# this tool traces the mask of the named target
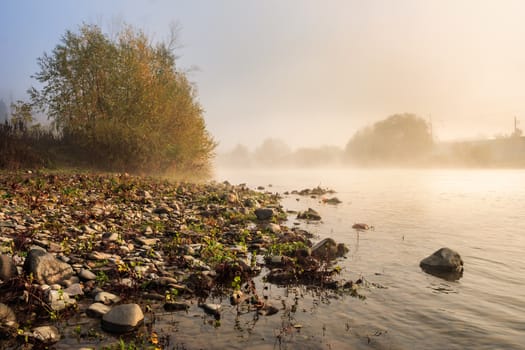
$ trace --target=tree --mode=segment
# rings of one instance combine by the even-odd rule
[[[286,159],[291,153],[290,147],[286,144],[283,140],[274,138],[266,138],[263,142],[255,151],[254,155],[256,160],[259,164],[264,166],[281,165],[285,163]]]
[[[349,160],[362,164],[388,163],[393,164],[411,164],[419,162],[432,151],[433,141],[426,121],[419,117],[413,114],[397,114],[391,116],[384,120],[376,123],[372,126],[359,131],[351,138],[346,147],[346,155]]]
[[[32,103],[46,113],[65,142],[85,158],[111,169],[134,171],[207,171],[216,144],[206,129],[202,109],[197,99],[196,89],[188,80],[186,74],[177,68],[172,42],[152,44],[142,32],[126,26],[113,40],[104,34],[98,26],[82,25],[77,33],[68,30],[50,55],[46,53],[38,59],[40,71],[33,76],[44,86],[39,90],[32,88],[30,92]]]

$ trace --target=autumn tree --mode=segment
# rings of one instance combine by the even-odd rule
[[[429,128],[425,120],[413,114],[396,114],[376,123],[372,126],[359,131],[351,138],[346,147],[346,156],[349,161],[361,164],[382,164],[405,165],[413,164],[422,162],[432,149],[433,143]]]
[[[87,160],[112,170],[143,171],[179,171],[206,172],[216,144],[206,129],[202,108],[198,102],[195,88],[184,72],[177,67],[172,45],[173,41],[153,43],[140,31],[127,27],[118,33],[115,40],[108,37],[97,25],[82,25],[77,32],[67,31],[50,55],[46,53],[38,59],[40,70],[33,77],[43,85],[41,89],[31,88],[30,93],[32,103],[46,113],[66,144]]]

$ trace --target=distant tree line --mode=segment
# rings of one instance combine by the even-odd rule
[[[153,44],[143,33],[130,27],[126,27],[116,35],[116,39],[110,39],[97,25],[82,25],[77,32],[67,31],[50,55],[46,53],[38,59],[40,70],[33,77],[42,85],[40,89],[30,88],[30,102],[20,102],[14,106],[10,120],[0,131],[8,142],[1,142],[0,153],[12,157],[11,166],[21,165],[13,149],[17,147],[24,147],[36,157],[46,154],[42,161],[49,164],[56,163],[77,164],[111,170],[142,172],[186,172],[203,175],[208,174],[216,143],[206,129],[203,114],[203,110],[198,101],[195,87],[189,81],[185,73],[176,66],[176,57],[173,52],[175,40]],[[50,128],[31,131],[32,115],[35,111],[46,114],[51,122]],[[46,150],[40,149],[43,134],[46,134]],[[10,164],[0,164],[6,168]]]
[[[424,119],[413,114],[405,113],[390,116],[358,131],[351,137],[344,149],[334,146],[326,146],[315,148],[300,148],[292,151],[282,139],[267,139],[252,152],[246,146],[238,145],[230,152],[218,156],[218,166],[246,168],[253,167],[301,167],[299,168],[346,166],[373,167],[405,166],[414,167],[525,167],[525,137],[521,136],[521,130],[516,128],[512,134],[488,140],[446,142],[434,142],[430,126]]]

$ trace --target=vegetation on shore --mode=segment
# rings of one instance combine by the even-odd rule
[[[360,297],[355,283],[336,280],[340,269],[333,260],[347,251],[345,247],[330,240],[318,249],[312,243],[310,234],[303,230],[282,225],[287,216],[279,204],[279,196],[228,184],[203,184],[175,183],[160,179],[119,175],[98,175],[83,173],[52,173],[38,171],[34,173],[0,173],[0,229],[2,254],[20,267],[24,264],[24,273],[16,274],[0,283],[0,302],[13,308],[17,317],[18,329],[4,329],[4,336],[11,334],[6,344],[39,343],[30,336],[35,325],[52,325],[86,311],[93,297],[102,291],[112,293],[123,301],[138,303],[144,311],[163,309],[169,312],[184,310],[195,304],[220,319],[219,307],[207,303],[208,298],[219,295],[231,296],[231,303],[244,312],[263,316],[280,312],[261,296],[261,286],[254,283],[256,277],[278,285],[307,285]],[[35,247],[40,247],[71,266],[79,277],[81,293],[76,296],[75,307],[56,311],[48,299],[49,288],[37,280],[37,275],[27,274],[25,261]],[[82,325],[88,323],[81,320],[78,326],[78,338],[87,343],[106,337],[98,325],[85,330]],[[156,348],[150,339],[152,324],[148,324],[149,333],[136,333],[146,345]],[[65,286],[55,285],[61,296],[69,293]],[[59,284],[74,285],[79,282],[67,280]],[[86,277],[86,270],[90,271],[93,277]]]
[[[126,27],[112,39],[96,25],[82,25],[77,32],[67,31],[60,42],[50,54],[46,53],[37,60],[41,70],[34,75],[41,88],[30,88],[30,102],[19,101],[11,106],[11,117],[0,129],[0,140],[1,168],[16,168],[46,166],[80,165],[88,168],[145,173],[163,173],[184,172],[205,176],[210,170],[210,162],[216,144],[206,129],[202,109],[198,101],[196,88],[188,79],[187,74],[176,65],[175,46],[175,34],[166,42],[153,43],[145,34],[131,27]],[[32,124],[34,113],[42,113],[50,119],[51,125],[47,127]]]

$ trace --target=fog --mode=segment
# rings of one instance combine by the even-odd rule
[[[238,144],[228,152],[221,153],[217,156],[216,165],[222,168],[319,168],[352,167],[464,167],[484,168],[505,167],[525,167],[525,138],[516,123],[512,133],[491,139],[479,139],[467,141],[441,141],[434,138],[431,122],[410,113],[393,115],[357,131],[349,140],[344,148],[336,146],[304,147],[293,149],[282,139],[274,138],[266,139],[252,151],[244,144]]]
[[[525,3],[521,1],[444,1],[440,0],[360,1],[333,0],[327,1],[291,0],[198,2],[156,0],[152,1],[91,1],[73,5],[66,1],[40,2],[7,2],[0,12],[0,46],[4,53],[0,66],[0,97],[7,103],[24,97],[25,91],[35,82],[29,77],[37,71],[36,58],[53,49],[66,29],[76,29],[82,22],[97,23],[109,29],[116,18],[138,27],[154,38],[166,38],[173,22],[180,24],[179,66],[189,71],[205,113],[207,127],[218,143],[218,154],[228,153],[238,144],[245,145],[252,153],[267,139],[281,139],[293,152],[305,147],[302,153],[328,145],[343,150],[356,132],[393,114],[409,112],[432,121],[434,141],[487,139],[512,133],[514,117],[525,121],[525,90],[521,87],[525,78],[525,52],[523,48]]]

